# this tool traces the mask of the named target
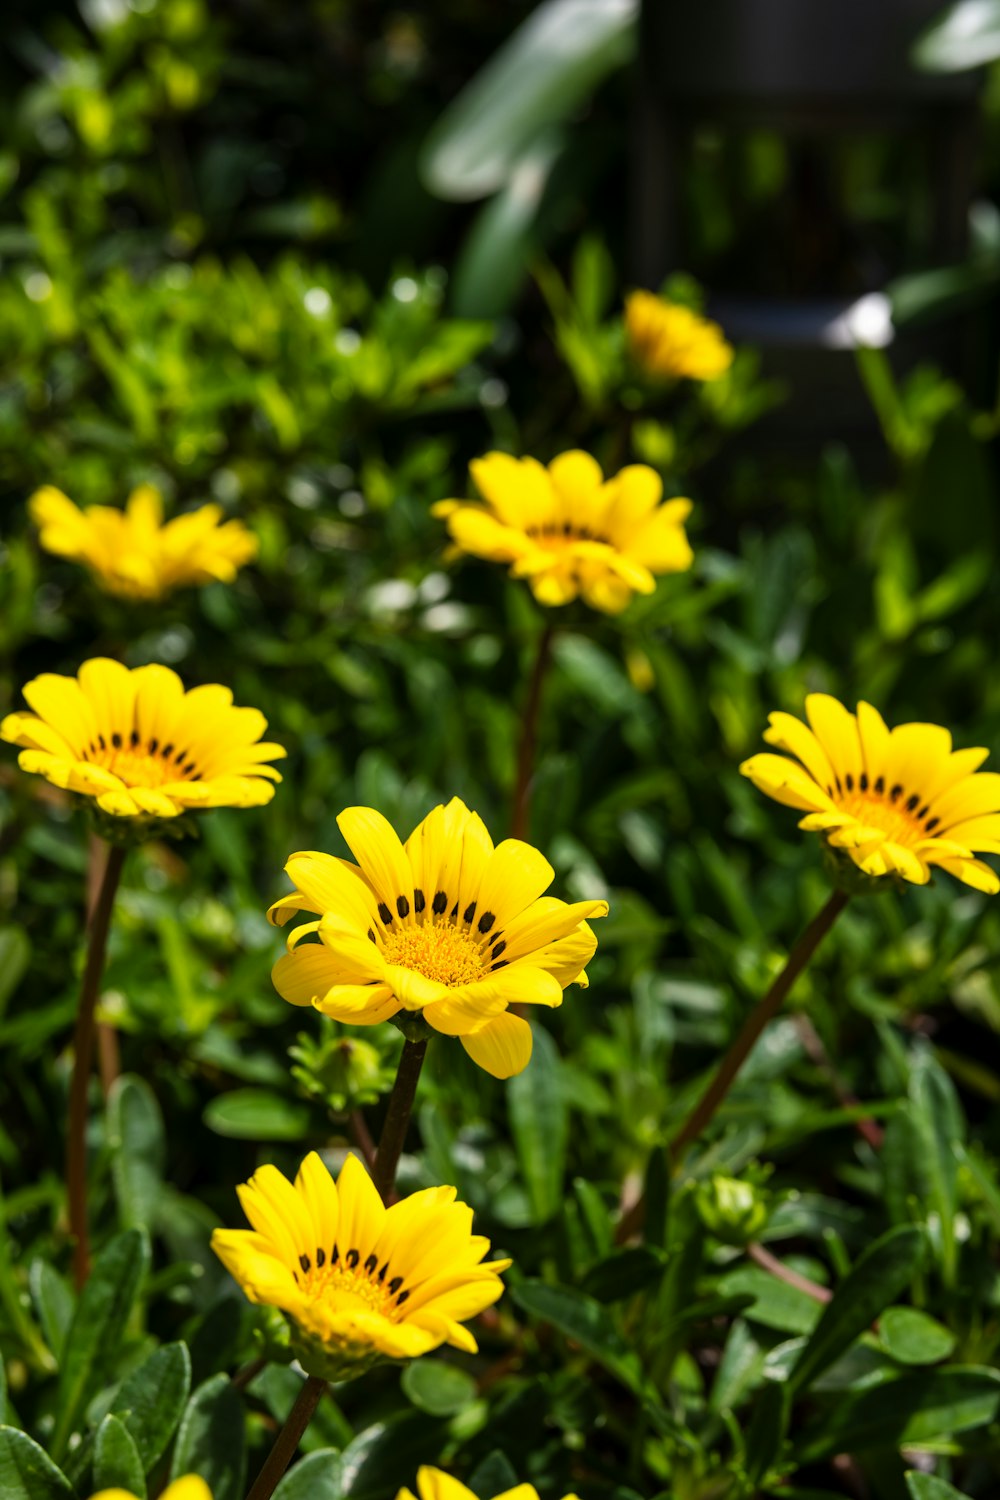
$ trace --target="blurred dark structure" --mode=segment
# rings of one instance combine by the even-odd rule
[[[859,342],[890,348],[893,365],[903,371],[921,358],[931,358],[974,383],[968,340],[959,324],[900,333],[893,328],[885,288],[899,274],[960,262],[967,255],[969,211],[975,189],[978,74],[921,74],[908,61],[915,38],[942,10],[941,0],[705,0],[643,0],[641,23],[631,274],[636,283],[656,287],[672,269],[695,269],[713,290],[712,310],[733,340],[750,342],[764,350],[767,370],[788,382],[790,398],[763,426],[784,439],[836,432],[847,438],[873,430],[874,419],[857,377],[851,350]],[[752,133],[768,133],[782,148],[786,175],[767,205],[748,206],[726,251],[707,263],[687,190],[706,131],[726,163],[734,201],[740,197],[739,151]],[[895,232],[846,212],[840,174],[846,145],[871,142],[900,207]]]

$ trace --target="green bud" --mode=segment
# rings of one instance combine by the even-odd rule
[[[740,1247],[757,1238],[767,1223],[771,1209],[769,1197],[757,1183],[716,1174],[699,1184],[695,1193],[696,1208],[707,1231],[725,1244]]]

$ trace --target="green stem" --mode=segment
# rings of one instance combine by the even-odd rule
[[[295,1454],[302,1436],[327,1386],[326,1380],[316,1376],[308,1376],[256,1480],[248,1494],[247,1500],[269,1500]]]
[[[537,734],[543,687],[551,657],[551,649],[556,627],[546,624],[539,638],[535,659],[529,683],[521,727],[511,822],[511,837],[524,840],[529,830],[531,787],[534,771]]]
[[[807,964],[849,899],[846,892],[835,890],[798,939],[785,964],[766,993],[749,1014],[705,1093],[672,1142],[671,1151],[675,1157],[689,1144],[701,1135],[723,1101],[743,1064],[767,1025],[776,1016],[795,981]]]
[[[392,1199],[397,1167],[404,1145],[419,1079],[427,1047],[427,1040],[414,1041],[405,1040],[387,1110],[372,1172],[373,1181],[384,1202],[389,1203]]]
[[[126,854],[124,846],[111,846],[109,850],[100,889],[90,917],[87,953],[78,1006],[74,1037],[74,1056],[69,1103],[66,1177],[75,1284],[79,1291],[87,1280],[90,1264],[87,1213],[86,1142],[88,1090],[95,1040],[95,1011],[103,970],[113,905]]]

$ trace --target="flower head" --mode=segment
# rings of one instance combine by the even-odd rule
[[[471,1058],[497,1078],[521,1072],[531,1057],[531,1028],[507,1009],[514,1004],[560,1005],[566,985],[586,982],[585,968],[597,945],[586,919],[607,914],[607,903],[599,900],[569,904],[543,895],[555,875],[549,863],[530,845],[510,838],[495,848],[481,819],[456,798],[428,814],[403,845],[387,820],[371,808],[348,808],[337,822],[358,864],[311,851],[293,854],[285,867],[296,888],[270,908],[270,919],[281,924],[304,909],[318,918],[295,928],[271,976],[280,994],[292,1004],[311,1005],[339,1021],[370,1025],[404,1012],[420,1012],[433,1029],[459,1038]]]
[[[611,614],[624,610],[634,593],[652,594],[656,575],[688,569],[693,555],[682,524],[692,509],[689,499],[675,498],[662,505],[662,483],[656,471],[644,465],[630,465],[606,481],[597,462],[583,451],[570,451],[554,459],[547,468],[532,458],[517,459],[497,451],[471,464],[470,471],[485,504],[446,500],[434,505],[434,514],[444,517],[457,550],[510,565],[511,576],[527,579],[537,600],[546,606],[564,605],[580,595],[588,605]]]
[[[240,567],[254,558],[257,551],[257,538],[237,519],[220,524],[221,508],[211,503],[164,523],[161,493],[147,483],[133,490],[124,509],[95,505],[83,511],[55,486],[43,486],[30,498],[29,507],[44,549],[85,565],[106,592],[133,600],[159,600],[177,588],[219,580],[231,583]]]
[[[463,1323],[494,1303],[504,1290],[498,1274],[510,1265],[510,1260],[484,1261],[490,1242],[472,1234],[472,1210],[456,1200],[456,1189],[445,1186],[426,1189],[385,1208],[363,1165],[348,1155],[336,1183],[315,1151],[305,1158],[293,1185],[274,1166],[264,1166],[237,1192],[253,1231],[216,1229],[211,1245],[252,1302],[275,1306],[290,1316],[295,1352],[306,1370],[337,1380],[385,1359],[409,1359],[446,1343],[473,1353],[478,1347]]]
[[[258,709],[233,707],[231,690],[219,685],[203,685],[186,692],[174,671],[152,664],[131,670],[115,660],[96,658],[84,662],[76,678],[44,673],[25,686],[23,694],[34,713],[11,712],[0,724],[0,737],[23,748],[18,762],[23,770],[41,775],[54,785],[93,798],[103,811],[117,817],[173,818],[187,809],[227,806],[248,807],[270,802],[279,774],[268,762],[286,755],[281,745],[259,742],[267,722]]]
[[[419,1500],[479,1500],[472,1491],[456,1479],[440,1470],[425,1466],[418,1469],[417,1486]],[[493,1500],[539,1500],[538,1493],[534,1486],[526,1483],[517,1486],[497,1496]],[[396,1500],[417,1500],[412,1492],[406,1487],[397,1492]],[[568,1495],[563,1500],[576,1500],[576,1496]]]
[[[212,1500],[212,1495],[205,1481],[194,1475],[187,1475],[172,1482],[162,1493],[160,1500]],[[92,1496],[90,1500],[139,1500],[132,1492],[120,1488],[104,1489]]]
[[[794,758],[766,753],[754,755],[739,769],[771,798],[807,813],[798,826],[822,834],[832,848],[846,852],[861,871],[874,878],[895,873],[916,884],[926,883],[935,864],[974,888],[992,894],[1000,890],[1000,879],[974,852],[1000,853],[1000,774],[974,774],[989,754],[985,749],[953,750],[949,730],[928,723],[907,723],[890,730],[874,707],[861,701],[855,716],[830,695],[814,694],[805,699],[809,727],[788,713],[772,712],[764,739]]]
[[[731,366],[734,355],[719,326],[684,305],[670,302],[648,291],[638,290],[627,297],[625,307],[625,326],[630,350],[636,363],[649,374],[661,378],[686,378],[702,381],[711,381],[723,375]]]

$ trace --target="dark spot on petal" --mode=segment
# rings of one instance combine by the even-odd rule
[[[155,755],[158,753],[159,742],[157,737],[153,736],[149,741],[148,748],[150,754]]]
[[[112,744],[115,749],[120,749],[122,745],[122,738],[119,732],[115,731],[112,735]]]
[[[903,788],[900,784],[895,784],[890,791],[890,799],[894,804],[902,796]]]
[[[491,970],[495,970],[508,965],[508,961],[506,959],[502,959],[491,965]]]
[[[927,822],[926,831],[928,834],[932,833],[934,829],[938,827],[941,821],[939,817],[934,817]]]
[[[494,959],[498,958],[506,949],[507,945],[505,941],[500,941],[495,944],[492,950],[492,956]]]
[[[377,1278],[380,1283],[384,1282],[388,1269],[388,1261],[381,1266]]]
[[[369,928],[367,932],[368,937],[372,943],[376,943],[376,936],[373,929]]]
[[[399,1295],[397,1299],[397,1306],[402,1306],[409,1297],[411,1292],[408,1290],[404,1290]]]
[[[308,1273],[311,1267],[310,1257],[304,1253],[299,1255],[299,1264],[303,1272],[304,1273]]]
[[[98,743],[101,751],[105,751],[107,747],[105,738],[102,733],[98,735]]]
[[[924,803],[924,806],[918,811],[917,816],[919,820],[923,820],[927,815],[929,811],[929,805]]]
[[[388,1291],[391,1296],[395,1296],[402,1286],[403,1280],[402,1276],[396,1276],[388,1284]]]
[[[378,1264],[377,1257],[373,1252],[365,1261],[365,1269],[369,1275],[374,1272]]]
[[[386,903],[380,902],[378,905],[378,912],[381,919],[384,924],[390,924],[393,918],[390,909]]]
[[[478,930],[482,933],[488,933],[495,923],[495,915],[491,912],[486,911],[480,916],[478,924]]]
[[[140,738],[137,729],[132,729],[130,736],[130,743],[133,748],[138,746]]]
[[[471,923],[474,918],[476,910],[476,902],[474,901],[468,905],[463,914],[463,921],[466,923]]]
[[[175,758],[176,762],[181,763],[185,760],[186,751],[182,748],[176,754]]]
[[[322,1268],[324,1266],[326,1259],[325,1249],[322,1247],[318,1247],[316,1253],[316,1263],[318,1268]]]
[[[406,918],[410,910],[410,903],[408,898],[404,895],[397,896],[396,905],[400,918]]]
[[[885,790],[885,783],[884,778],[881,774],[876,780],[874,787],[876,794],[883,795]]]
[[[414,909],[417,914],[422,913],[426,905],[424,893],[422,889],[414,889]]]
[[[852,792],[854,788],[854,779],[852,773],[846,773],[845,782],[848,792]]]
[[[859,779],[859,787],[862,792],[867,792],[869,784],[868,776],[866,772],[862,772]]]
[[[920,800],[918,794],[911,794],[906,803],[906,809],[911,813],[915,811],[918,806]]]
[[[438,891],[433,898],[432,907],[433,914],[439,915],[443,914],[447,908],[448,900],[446,892],[442,891]]]
[[[331,1257],[331,1265],[334,1266],[338,1263],[340,1257],[339,1248],[335,1242],[332,1250]]]
[[[457,900],[451,911],[449,915],[453,918],[457,917],[458,913],[458,905]]]
[[[350,1248],[345,1257],[345,1262],[349,1269],[354,1270],[359,1263],[360,1259],[359,1251],[355,1248]]]
[[[163,748],[161,753],[164,758],[169,758],[172,753],[173,753],[174,749],[172,742],[168,742]]]

